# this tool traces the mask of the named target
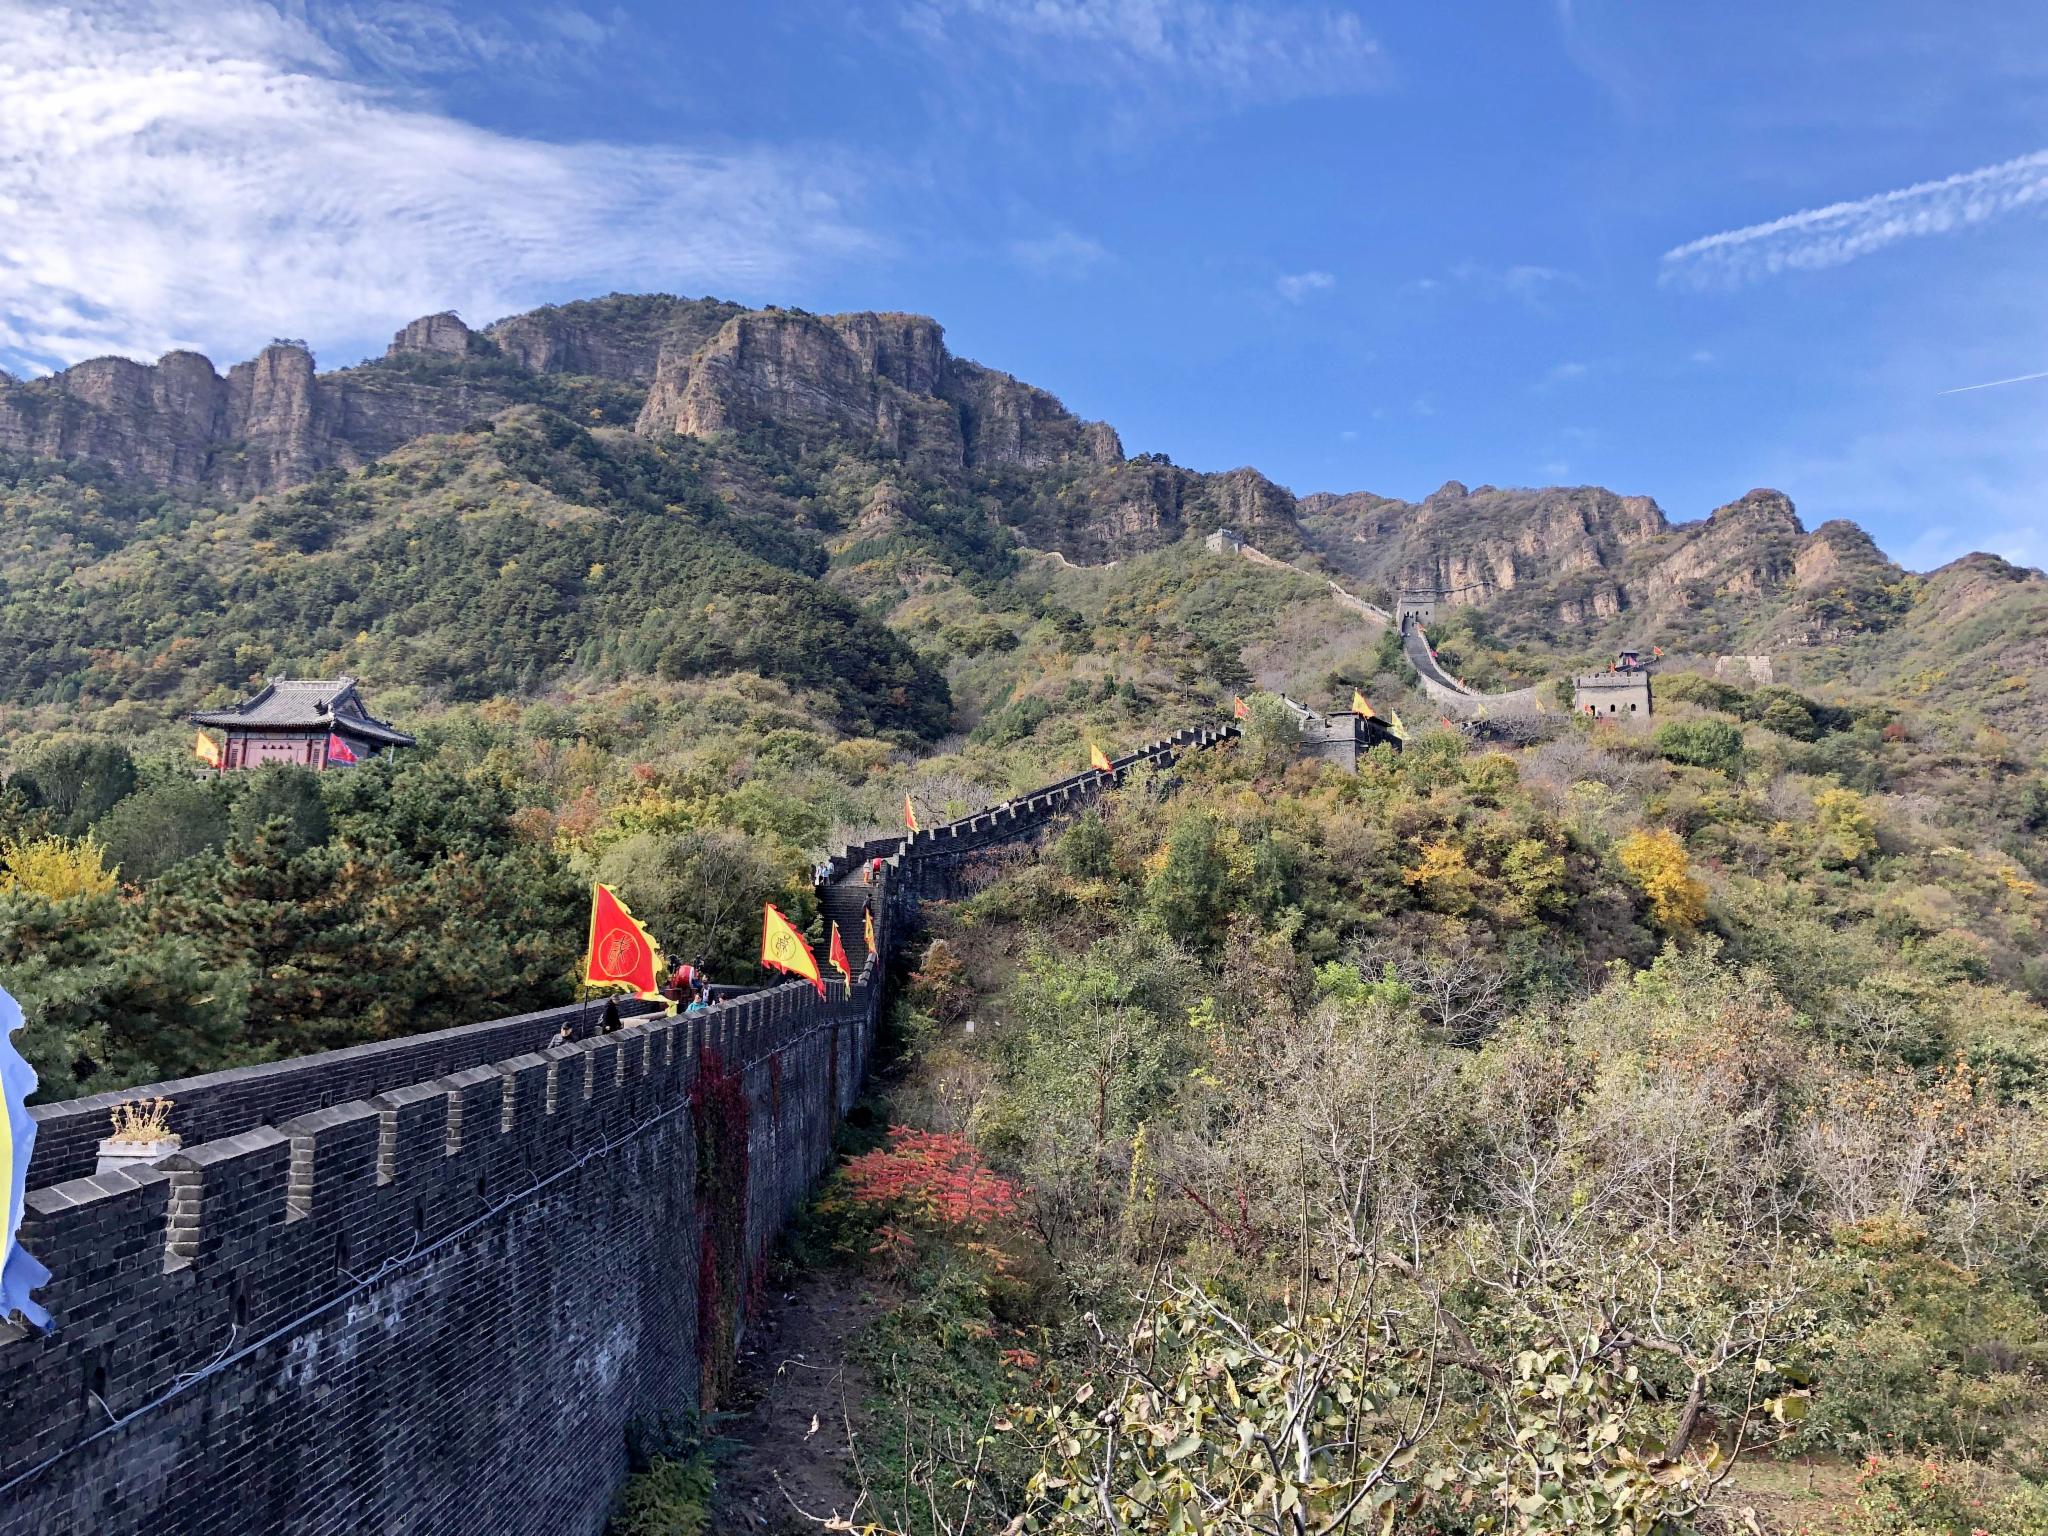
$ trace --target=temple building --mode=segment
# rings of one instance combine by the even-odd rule
[[[193,713],[189,718],[196,726],[217,728],[226,734],[217,765],[223,772],[280,763],[303,766],[317,770],[352,765],[388,749],[415,745],[414,739],[370,715],[358,693],[355,679],[346,676],[331,680],[271,679],[260,692],[228,709]]]

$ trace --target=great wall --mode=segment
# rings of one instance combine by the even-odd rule
[[[1324,581],[1334,602],[1377,628],[1397,627],[1404,657],[1415,672],[1422,690],[1449,723],[1478,723],[1497,730],[1526,729],[1557,713],[1561,706],[1545,701],[1543,684],[1493,693],[1474,690],[1444,669],[1428,639],[1427,626],[1434,620],[1436,603],[1448,594],[1440,590],[1408,589],[1399,595],[1394,613],[1358,598],[1334,580],[1265,554],[1232,529],[1219,529],[1204,540],[1211,553],[1235,554],[1255,564]],[[1653,709],[1648,671],[1583,674],[1573,677],[1571,710],[1609,719],[1648,719]]]
[[[584,1536],[602,1531],[627,1468],[627,1431],[692,1413],[709,1403],[731,1362],[771,1245],[823,1169],[870,1067],[888,976],[923,901],[961,896],[985,880],[1000,851],[1028,844],[1112,783],[1236,736],[1229,724],[1180,731],[1111,762],[947,825],[849,847],[829,862],[819,898],[824,915],[855,935],[871,902],[877,945],[856,978],[774,985],[679,1018],[628,1005],[622,1029],[554,1046],[564,1008],[37,1108],[38,1134],[20,1240],[53,1274],[38,1296],[54,1317],[48,1333],[0,1324],[0,1536],[405,1532],[428,1536]],[[183,1148],[154,1166],[91,1172],[113,1102],[166,1095]]]

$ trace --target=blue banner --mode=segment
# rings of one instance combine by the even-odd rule
[[[22,1009],[4,989],[0,989],[0,1098],[4,1098],[4,1115],[0,1115],[0,1242],[4,1242],[4,1263],[0,1263],[0,1318],[20,1314],[38,1328],[50,1327],[48,1312],[32,1299],[31,1292],[51,1279],[46,1267],[17,1245],[17,1234],[24,1205],[28,1169],[35,1137],[35,1123],[28,1111],[27,1100],[38,1082],[34,1071],[13,1045],[11,1036],[23,1023]]]

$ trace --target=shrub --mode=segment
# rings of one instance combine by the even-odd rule
[[[1744,751],[1741,730],[1730,722],[1712,719],[1669,722],[1658,727],[1652,738],[1652,747],[1667,759],[1692,766],[1715,769],[1732,775],[1740,769]]]
[[[1814,799],[1815,822],[1819,835],[1822,862],[1833,867],[1860,866],[1878,848],[1877,823],[1864,796],[1852,790],[1837,786],[1820,791]]]

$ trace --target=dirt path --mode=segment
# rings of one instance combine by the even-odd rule
[[[895,1300],[870,1280],[837,1269],[797,1276],[793,1289],[770,1291],[760,1319],[750,1325],[738,1375],[718,1436],[733,1447],[717,1467],[718,1530],[770,1536],[814,1536],[820,1527],[800,1515],[794,1505],[816,1517],[849,1513],[856,1492],[848,1443],[848,1422],[859,1432],[870,1382],[846,1355],[853,1336]]]

